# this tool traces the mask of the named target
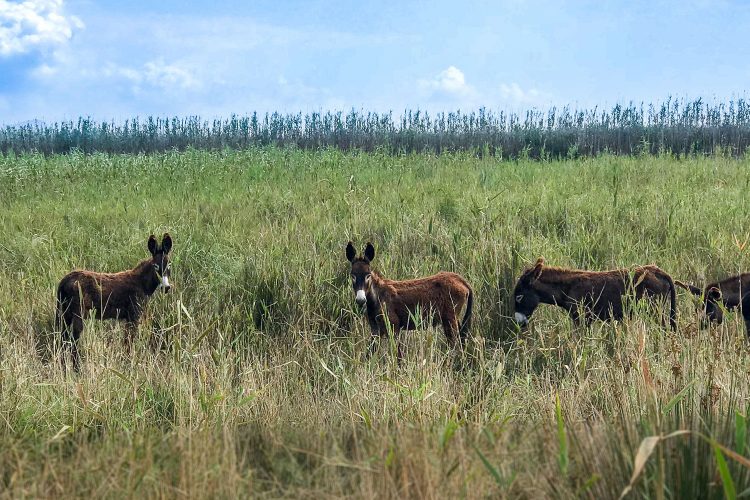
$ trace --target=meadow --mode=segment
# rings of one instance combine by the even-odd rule
[[[150,154],[6,154],[0,161],[0,497],[305,497],[618,498],[633,480],[628,498],[717,498],[750,495],[750,437],[748,433],[750,346],[740,314],[729,314],[723,325],[700,330],[693,298],[679,292],[679,330],[671,333],[645,306],[635,305],[631,319],[575,328],[562,310],[542,305],[523,332],[511,322],[515,278],[541,255],[549,264],[600,270],[654,262],[676,278],[700,284],[750,269],[750,159],[740,156],[607,155],[546,161],[457,152],[443,155],[253,147],[243,150],[187,151]],[[363,360],[370,331],[353,295],[344,248],[350,239],[359,247],[371,240],[378,251],[372,266],[388,278],[407,279],[446,270],[462,273],[475,289],[474,321],[464,352],[451,351],[438,328],[407,333],[404,364],[396,365],[392,342],[384,341],[374,358]],[[53,331],[55,286],[74,267],[113,272],[130,268],[148,256],[146,238],[169,231],[173,237],[172,293],[154,295],[131,351],[123,344],[123,325],[89,321],[82,337],[83,366],[80,375],[61,369],[59,335]]]

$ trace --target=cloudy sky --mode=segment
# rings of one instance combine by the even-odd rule
[[[0,124],[12,124],[34,119],[49,121],[87,116],[105,120],[152,115],[198,115],[209,118],[259,111],[365,110],[400,112],[406,109],[447,110],[544,108],[550,105],[605,106],[632,101],[656,102],[671,96],[722,100],[745,95],[750,85],[750,2],[708,0],[575,2],[520,0],[476,1],[413,1],[383,2],[318,0],[192,1],[0,0]]]

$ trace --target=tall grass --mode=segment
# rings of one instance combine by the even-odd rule
[[[206,150],[243,149],[259,146],[294,146],[300,149],[336,148],[342,150],[380,151],[395,154],[422,152],[436,153],[466,151],[481,156],[548,158],[563,158],[598,155],[604,153],[626,155],[669,152],[678,155],[743,155],[750,144],[750,108],[744,98],[723,102],[707,103],[701,99],[691,101],[671,98],[661,103],[617,105],[608,110],[603,109],[551,108],[547,110],[529,110],[524,113],[480,111],[429,114],[422,111],[405,111],[399,116],[352,110],[348,113],[328,112],[235,116],[225,119],[204,120],[197,116],[165,118],[159,117],[137,118],[120,123],[95,121],[89,118],[51,124],[38,122],[6,126],[0,130],[0,152],[68,153],[72,151],[118,153],[150,153],[191,148]]]
[[[147,155],[19,155],[0,158],[0,433],[0,496],[336,497],[559,497],[616,498],[633,480],[631,497],[722,497],[732,486],[738,495],[750,488],[750,473],[737,457],[748,456],[747,416],[750,357],[742,319],[730,313],[724,325],[699,331],[691,297],[679,295],[679,332],[671,333],[647,307],[626,321],[576,329],[560,309],[540,307],[527,331],[519,332],[510,324],[512,286],[520,271],[542,254],[552,264],[599,269],[653,262],[680,279],[699,283],[750,268],[747,251],[750,171],[747,159],[607,156],[557,162],[507,161],[470,154],[401,155],[253,148],[244,151],[188,152]],[[408,333],[405,364],[399,368],[386,341],[372,360],[362,361],[369,333],[351,292],[344,246],[349,239],[376,244],[375,268],[391,278],[411,278],[445,269],[462,273],[476,290],[472,335],[464,355],[450,350],[438,329]],[[119,324],[89,322],[83,332],[83,373],[62,372],[58,360],[59,342],[51,327],[55,285],[74,266],[117,272],[145,257],[147,236],[169,230],[174,237],[173,294],[154,296],[131,353],[125,349]],[[651,451],[637,475],[633,471],[643,441]]]

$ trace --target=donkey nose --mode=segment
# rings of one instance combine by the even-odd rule
[[[523,327],[527,326],[528,322],[528,317],[522,313],[516,312],[514,315],[515,322],[521,327]]]
[[[365,290],[357,290],[355,298],[356,303],[361,306],[365,304],[366,302],[366,295],[364,291]]]
[[[169,292],[171,289],[171,285],[168,285],[163,287],[164,291],[164,293],[169,293]]]

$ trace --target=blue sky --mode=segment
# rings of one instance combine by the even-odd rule
[[[0,0],[0,123],[9,124],[35,119],[50,121],[88,116],[103,120],[152,115],[197,115],[210,118],[260,111],[367,110],[400,112],[406,109],[445,110],[546,108],[551,105],[605,106],[632,101],[658,102],[670,96],[723,100],[746,95],[750,82],[750,2],[690,0],[676,1],[544,2],[531,0],[356,2],[319,0],[199,2],[155,1],[29,0],[24,2]]]

